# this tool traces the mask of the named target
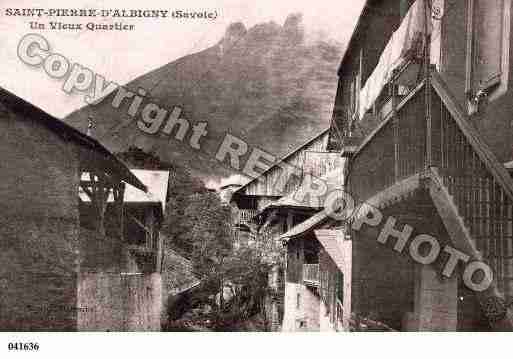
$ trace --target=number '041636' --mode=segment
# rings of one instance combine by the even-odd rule
[[[39,344],[35,342],[12,342],[8,343],[8,350],[11,351],[38,351],[39,349]]]

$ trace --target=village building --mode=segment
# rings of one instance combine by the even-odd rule
[[[96,310],[79,312],[79,330],[105,330],[128,331],[159,330],[164,293],[160,293],[163,285],[161,278],[164,260],[164,254],[160,229],[164,217],[168,194],[169,171],[157,170],[133,169],[129,171],[147,186],[147,192],[143,192],[130,185],[126,186],[124,193],[122,226],[123,230],[123,242],[116,247],[106,244],[104,240],[95,238],[94,234],[94,209],[87,191],[91,189],[84,185],[79,189],[81,229],[85,236],[80,238],[82,258],[79,280],[79,308],[96,308]],[[115,199],[110,195],[107,199],[105,214],[106,236],[114,238],[118,227],[115,221],[116,213],[112,205]],[[83,183],[89,175],[83,174]]]
[[[285,259],[281,236],[286,232],[307,219],[322,208],[320,204],[313,207],[306,203],[300,203],[294,199],[295,191],[299,188],[305,176],[310,175],[321,178],[342,165],[343,160],[339,153],[326,151],[328,145],[329,131],[325,130],[313,138],[284,156],[279,162],[256,178],[237,189],[233,194],[231,203],[234,207],[234,223],[259,246],[265,246],[265,251],[270,254],[269,262],[275,265],[269,274],[269,286],[273,290],[266,303],[267,316],[273,331],[289,328],[287,318],[302,316],[288,313],[287,309],[293,301],[286,299],[296,295],[291,293],[299,291],[295,286],[296,280],[288,274],[294,272],[289,269],[288,255]],[[286,176],[288,166],[293,168],[297,171],[295,176]],[[303,298],[308,298],[306,293]]]
[[[299,201],[298,193],[304,192],[303,185],[299,187],[292,193],[269,206],[279,212],[286,214],[288,218],[292,218],[292,223],[287,227],[287,231],[279,234],[278,239],[286,248],[285,256],[286,260],[284,309],[284,316],[281,330],[286,331],[326,331],[343,329],[343,307],[344,301],[343,276],[344,272],[348,275],[348,270],[345,266],[350,265],[350,253],[346,250],[341,254],[347,256],[343,261],[340,253],[342,244],[335,242],[323,242],[318,239],[313,229],[324,228],[332,222],[324,210],[324,204],[327,196],[334,191],[343,190],[343,166],[344,160],[339,153],[330,152],[337,155],[340,160],[338,166],[319,179],[327,184],[326,195],[314,202]],[[269,211],[263,210],[258,217],[265,217]]]
[[[2,209],[0,293],[0,330],[50,331],[93,330],[158,330],[160,326],[161,293],[160,270],[161,247],[158,235],[158,228],[164,209],[161,193],[167,193],[166,173],[134,173],[96,140],[74,129],[4,89],[0,89],[1,142],[4,158],[0,165]],[[139,236],[124,225],[136,217]],[[153,180],[155,175],[159,178],[156,192]]]
[[[282,166],[275,166],[234,193],[234,200],[245,222],[256,223],[257,238],[269,237],[284,242],[286,248],[285,261],[282,330],[392,330],[413,331],[498,330],[511,329],[513,317],[508,306],[512,298],[513,264],[513,196],[511,131],[510,80],[513,69],[509,62],[513,48],[511,13],[512,1],[402,0],[390,1],[368,0],[364,7],[339,68],[339,84],[330,128],[314,151],[327,153],[324,158],[336,158],[340,186],[354,199],[356,209],[372,206],[385,218],[377,225],[366,224],[365,213],[355,210],[346,222],[330,218],[320,204],[295,203],[289,194],[301,190],[300,181],[291,181],[285,186],[277,182]],[[450,253],[442,253],[433,263],[423,264],[393,248],[399,240],[404,241],[406,249],[419,234],[436,238],[441,248],[454,248],[465,256],[452,277],[442,274]],[[483,260],[493,271],[493,283],[483,292],[472,291],[462,278],[466,263]],[[284,159],[300,169],[300,178],[311,171],[307,153],[313,140]],[[320,178],[330,171],[316,172]],[[353,226],[355,221],[363,222],[363,226]]]
[[[351,276],[344,275],[344,280],[350,282],[350,312],[352,318],[365,318],[382,323],[395,330],[503,330],[512,328],[512,315],[507,305],[512,297],[513,263],[512,223],[513,185],[508,164],[513,157],[511,118],[511,77],[513,69],[510,62],[513,45],[510,1],[453,0],[371,1],[366,3],[340,66],[338,87],[331,133],[343,135],[331,137],[330,148],[347,154],[349,158],[344,177],[346,191],[360,204],[365,203],[379,209],[385,219],[377,226],[364,225],[357,230],[351,223],[335,223],[332,236],[342,243],[351,243]],[[450,254],[444,253],[431,263],[419,264],[407,254],[411,241],[421,233],[436,238],[442,250],[447,246],[463,252],[467,257],[458,266],[454,275],[446,276],[443,271]],[[493,272],[493,283],[484,291],[472,291],[462,278],[466,263],[481,260],[488,264]],[[398,253],[393,248],[399,240],[406,241],[404,253]],[[325,229],[317,238],[330,235]],[[362,219],[357,212],[351,221]]]

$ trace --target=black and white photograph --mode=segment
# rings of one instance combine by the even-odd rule
[[[68,342],[64,357],[94,349],[97,357],[132,356],[130,344],[151,342],[154,352],[141,350],[136,356],[170,354],[174,345],[185,347],[173,356],[205,357],[219,351],[235,357],[270,357],[379,356],[381,349],[371,341],[391,338],[393,343],[417,342],[424,347],[449,338],[466,343],[466,350],[495,346],[469,336],[468,332],[508,332],[513,330],[513,74],[513,0],[259,0],[174,0],[0,0],[0,341],[7,358],[22,353],[50,358]],[[99,342],[124,343],[126,352],[102,352]],[[493,335],[507,345],[508,336]],[[401,350],[400,356],[422,355]],[[340,351],[354,344],[357,351]],[[203,348],[204,354],[188,352]]]

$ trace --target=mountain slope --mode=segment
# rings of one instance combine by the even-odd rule
[[[156,152],[162,159],[186,165],[196,174],[204,178],[229,175],[235,171],[217,162],[213,157],[227,132],[247,141],[250,145],[259,147],[279,156],[328,126],[337,85],[336,70],[341,53],[339,44],[326,41],[305,41],[300,15],[290,15],[283,26],[272,23],[259,24],[247,30],[240,22],[229,26],[223,39],[213,47],[177,60],[139,77],[124,86],[135,92],[141,87],[148,91],[152,102],[171,111],[176,106],[182,108],[182,116],[192,122],[208,122],[208,134],[202,141],[201,151],[194,150],[187,145],[188,137],[183,142],[156,135],[148,135],[138,130],[135,121],[116,131],[112,130],[127,118],[127,110],[131,100],[116,109],[111,106],[113,93],[97,105],[84,107],[68,116],[65,121],[81,130],[86,131],[88,116],[95,118],[95,137],[114,151],[122,151],[133,145]]]

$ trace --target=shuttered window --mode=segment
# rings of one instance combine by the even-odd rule
[[[467,84],[469,92],[474,94],[478,91],[484,89],[488,89],[499,84],[501,80],[502,68],[503,44],[503,22],[504,0],[469,0],[469,64],[471,67]]]
[[[337,295],[337,299],[342,303],[343,303],[344,295],[344,276],[342,272],[337,271],[337,291],[336,289]]]

